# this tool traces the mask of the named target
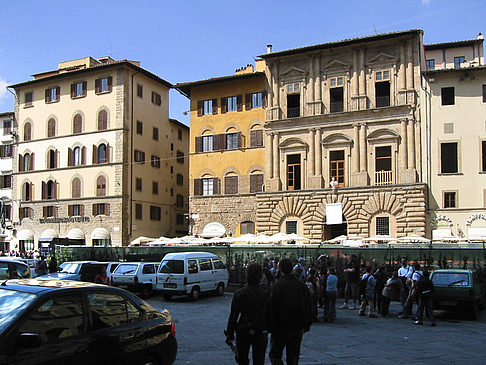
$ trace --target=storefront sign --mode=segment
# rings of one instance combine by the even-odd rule
[[[342,203],[333,203],[331,204],[326,204],[326,225],[341,224],[343,223],[342,218]]]
[[[53,217],[43,218],[39,219],[39,223],[43,224],[44,223],[70,223],[79,222],[83,223],[91,221],[90,220],[90,218],[86,216],[78,216],[74,217],[65,217],[61,218]]]
[[[469,218],[466,222],[466,226],[471,226],[474,221],[479,219],[486,220],[486,214],[480,213],[476,213],[469,217]]]
[[[217,222],[209,222],[203,229],[201,236],[206,237],[219,237],[223,236],[226,232],[226,231],[225,227],[221,224]]]

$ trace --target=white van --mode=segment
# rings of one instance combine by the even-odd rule
[[[193,300],[197,300],[202,292],[214,292],[218,295],[223,295],[225,288],[228,284],[229,273],[221,259],[215,254],[204,252],[183,252],[179,253],[170,253],[164,256],[163,260],[161,261],[157,275],[156,289],[163,292],[162,293],[166,301],[175,295],[186,295]]]

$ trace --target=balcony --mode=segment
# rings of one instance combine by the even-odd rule
[[[392,171],[388,171],[382,170],[383,171],[379,171],[375,172],[375,185],[389,185],[393,183],[392,177],[393,179]]]

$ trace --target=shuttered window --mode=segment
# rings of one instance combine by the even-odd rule
[[[104,215],[109,216],[110,212],[110,207],[109,203],[97,203],[92,205],[93,209],[93,210],[92,214],[95,216],[100,215]]]
[[[225,179],[225,194],[237,194],[238,192],[238,176],[226,176]]]
[[[87,82],[85,81],[81,81],[83,82],[78,82],[71,84],[71,98],[78,98],[85,97],[87,93]]]
[[[74,178],[72,181],[72,198],[77,198],[81,197],[81,180],[78,178]]]
[[[158,106],[162,105],[161,104],[161,95],[155,92],[152,92],[152,103]]]
[[[143,220],[143,215],[142,204],[137,204],[139,203],[135,204],[135,219],[141,220],[142,218]]]
[[[97,178],[96,187],[96,195],[99,196],[106,196],[106,177],[102,175]]]
[[[48,103],[58,102],[60,99],[60,87],[53,87],[45,90],[45,102]]]
[[[251,130],[250,133],[250,147],[259,147],[263,146],[263,129],[257,129],[255,130]]]
[[[106,130],[108,127],[108,115],[106,110],[101,110],[98,114],[98,130]]]
[[[214,114],[217,114],[217,110],[218,106],[217,103],[217,99],[211,99],[207,100],[204,100],[198,101],[198,116]]]
[[[161,220],[161,208],[159,207],[154,206],[150,206],[150,220],[154,220],[159,221]]]
[[[32,129],[31,125],[28,121],[24,126],[24,131],[23,140],[26,141],[30,141],[32,137],[31,129]]]
[[[261,192],[263,187],[263,174],[254,174],[250,175],[250,192],[252,193],[257,192]]]
[[[112,77],[110,76],[106,77],[95,80],[95,93],[97,94],[108,93],[112,91]]]
[[[47,137],[54,137],[56,134],[56,122],[54,118],[51,118],[48,120]]]
[[[81,114],[76,114],[73,119],[73,133],[75,134],[82,133],[82,118]]]

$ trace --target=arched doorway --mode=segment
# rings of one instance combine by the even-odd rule
[[[324,226],[323,235],[323,239],[324,241],[332,239],[343,235],[346,236],[347,234],[347,222],[343,214],[342,217],[342,223],[340,224],[329,224],[331,225],[325,224]]]

